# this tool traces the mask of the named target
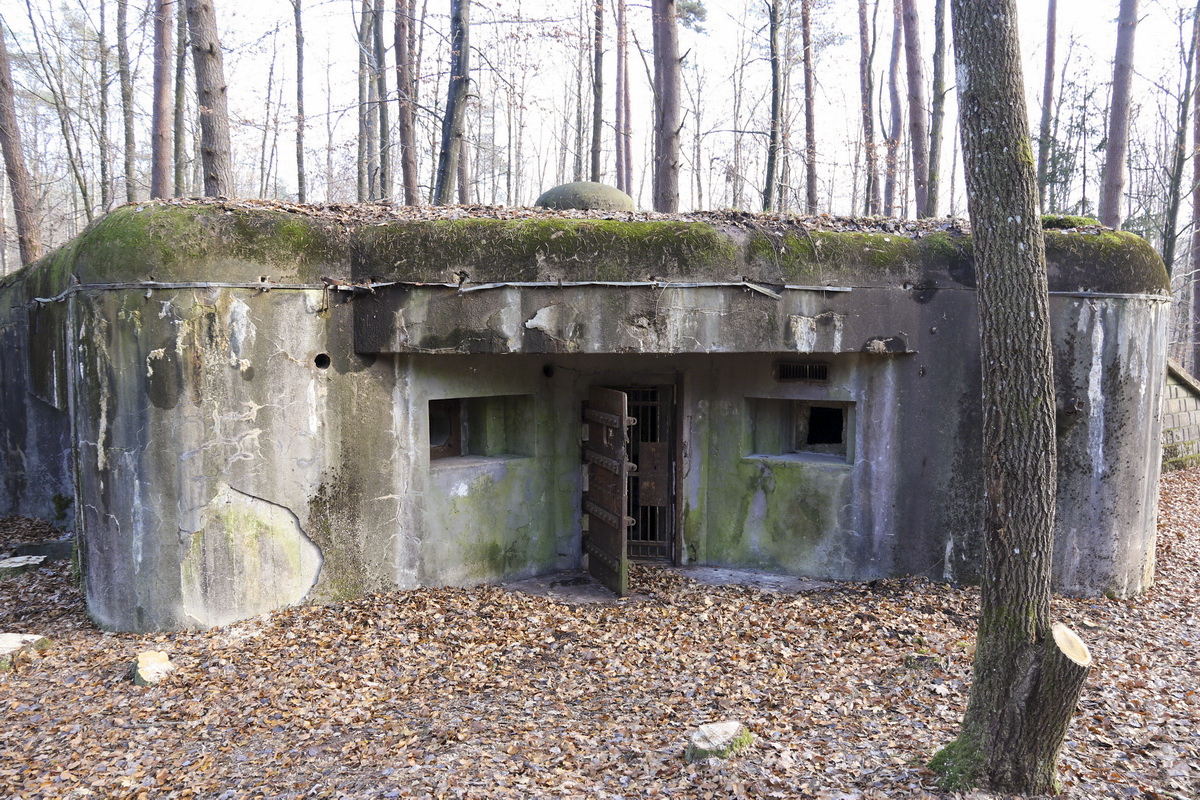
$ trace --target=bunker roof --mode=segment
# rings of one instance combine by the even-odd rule
[[[1,284],[23,283],[25,298],[57,296],[74,284],[112,286],[181,282],[239,283],[268,286],[403,282],[464,284],[539,282],[746,281],[765,285],[933,288],[972,288],[975,282],[969,223],[960,219],[910,220],[752,213],[731,211],[681,213],[607,212],[476,206],[397,206],[378,204],[302,205],[259,200],[179,199],[129,204],[96,221],[74,240]],[[1051,291],[1168,295],[1170,282],[1159,256],[1140,236],[1108,229],[1085,217],[1048,217],[1043,219]]]

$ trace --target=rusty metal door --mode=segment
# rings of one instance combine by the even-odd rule
[[[587,465],[587,480],[583,503],[588,529],[584,539],[589,572],[619,596],[628,595],[628,569],[627,532],[634,520],[627,515],[629,476],[636,468],[628,461],[628,427],[635,422],[628,414],[628,401],[625,393],[600,387],[591,387],[584,417],[588,431],[588,439],[584,448],[584,458]]]

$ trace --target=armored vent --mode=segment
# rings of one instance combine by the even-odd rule
[[[828,364],[817,363],[780,362],[777,366],[776,374],[777,380],[782,382],[799,381],[828,381]]]

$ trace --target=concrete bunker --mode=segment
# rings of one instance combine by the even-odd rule
[[[614,527],[629,529],[619,555],[686,563],[752,567],[820,578],[865,579],[906,573],[970,581],[979,571],[980,375],[970,237],[953,227],[830,220],[816,223],[720,213],[661,219],[621,212],[422,211],[419,220],[376,208],[319,209],[241,202],[174,202],[127,206],[103,218],[65,248],[0,284],[0,334],[4,348],[1,512],[47,516],[63,496],[74,497],[85,591],[92,616],[108,628],[145,630],[208,626],[300,601],[335,600],[384,589],[516,578],[615,558],[600,542]],[[1059,415],[1059,491],[1054,568],[1056,589],[1077,594],[1134,594],[1152,581],[1167,300],[1166,271],[1147,243],[1130,234],[1087,229],[1047,231]]]

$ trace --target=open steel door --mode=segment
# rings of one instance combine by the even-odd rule
[[[628,595],[628,571],[627,530],[634,520],[627,515],[629,474],[636,469],[628,460],[628,427],[635,422],[628,414],[628,402],[626,393],[600,387],[591,387],[584,417],[588,430],[588,439],[584,447],[584,459],[588,466],[588,478],[582,509],[589,519],[584,544],[588,557],[589,572],[620,597]]]

